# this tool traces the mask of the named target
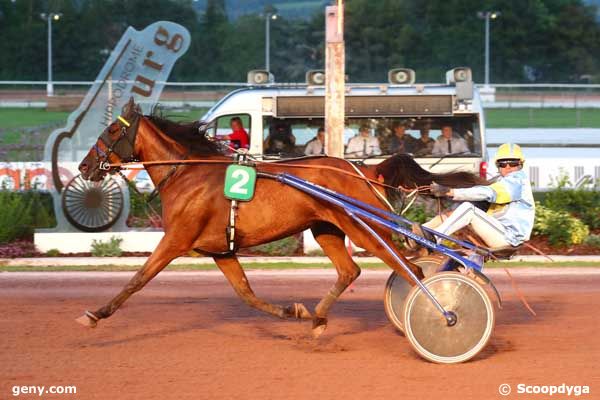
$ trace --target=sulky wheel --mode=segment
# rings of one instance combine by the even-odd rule
[[[67,219],[72,225],[81,230],[87,232],[97,232],[105,230],[111,227],[118,219],[121,214],[123,208],[124,198],[122,190],[117,181],[108,176],[103,180],[99,182],[94,182],[83,179],[80,175],[76,175],[65,187],[62,193],[62,208]]]
[[[422,282],[446,311],[451,312],[456,316],[456,323],[450,327],[445,318],[421,289],[417,285],[411,289],[405,301],[404,318],[405,335],[417,353],[427,360],[438,363],[454,363],[463,362],[473,357],[483,349],[491,336],[495,321],[493,306],[485,290],[473,279],[463,274],[456,272],[442,272],[425,279]]]
[[[404,302],[412,286],[405,279],[394,272],[392,272],[386,283],[384,294],[384,306],[386,314],[391,323],[400,331],[404,332],[403,312],[404,308]],[[438,271],[441,266],[447,259],[446,256],[432,255],[420,257],[411,260],[412,263],[418,265],[422,270],[425,277],[429,277]]]

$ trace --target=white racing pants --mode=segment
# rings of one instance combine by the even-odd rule
[[[483,240],[488,247],[493,248],[505,247],[510,245],[505,238],[505,229],[498,220],[486,213],[469,202],[465,202],[455,209],[449,217],[442,221],[439,216],[422,225],[444,234],[449,235],[469,225],[475,233]]]

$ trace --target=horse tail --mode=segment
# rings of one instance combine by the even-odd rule
[[[383,177],[385,184],[396,187],[402,186],[404,188],[408,189],[431,185],[433,182],[453,188],[462,188],[488,184],[487,181],[472,173],[461,171],[456,171],[445,173],[432,173],[424,169],[408,154],[397,154],[385,160],[377,166],[376,171],[377,175]]]
[[[433,178],[433,181],[439,184],[453,188],[466,188],[478,185],[487,185],[490,183],[488,181],[475,174],[469,172],[461,171],[455,171],[453,172],[437,174],[432,174]]]

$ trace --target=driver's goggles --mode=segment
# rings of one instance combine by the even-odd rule
[[[502,161],[497,161],[496,164],[497,168],[513,167],[517,167],[521,165],[521,162],[518,160],[500,160]]]

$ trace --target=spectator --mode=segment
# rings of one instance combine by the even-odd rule
[[[293,154],[295,149],[295,138],[291,131],[290,127],[284,123],[279,123],[266,139],[264,145],[266,154]]]
[[[370,135],[368,126],[362,125],[359,129],[359,134],[350,139],[346,148],[345,154],[352,157],[366,157],[374,155],[378,155],[382,154],[379,144],[378,138]]]
[[[436,141],[433,147],[432,154],[438,156],[442,156],[450,154],[454,154],[469,153],[470,151],[465,140],[463,138],[454,136],[452,126],[450,125],[442,125],[442,134]]]
[[[315,138],[308,142],[305,149],[305,155],[309,156],[316,155],[325,155],[325,146],[324,148],[325,131],[323,127],[320,127]]]
[[[420,138],[416,140],[413,154],[418,157],[426,156],[432,154],[434,145],[436,141],[429,136],[429,131],[430,131],[428,127],[424,127],[420,129]]]
[[[404,124],[398,122],[394,124],[393,129],[394,135],[391,140],[390,147],[390,153],[413,153],[417,144],[417,140],[410,135],[406,133],[406,128]]]

